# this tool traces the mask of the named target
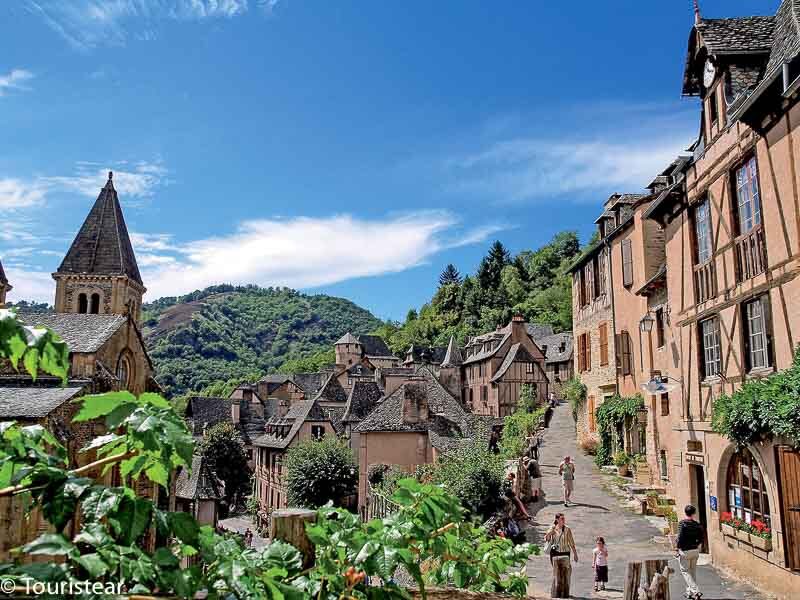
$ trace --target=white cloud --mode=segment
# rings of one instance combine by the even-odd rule
[[[25,270],[15,266],[4,268],[8,280],[13,288],[7,297],[9,301],[30,300],[41,302],[53,303],[55,296],[55,284],[50,273],[41,271]]]
[[[3,96],[9,90],[19,90],[26,91],[30,89],[25,83],[34,77],[33,73],[24,69],[13,69],[6,75],[0,75],[0,96]]]
[[[149,299],[187,293],[213,284],[224,283],[311,288],[356,278],[402,271],[419,265],[446,248],[483,241],[499,228],[487,227],[473,231],[457,232],[458,220],[446,211],[428,211],[374,220],[360,219],[347,214],[322,218],[263,219],[243,222],[235,233],[196,241],[177,247],[165,236],[134,237],[134,249],[148,249],[138,254]],[[154,252],[162,242],[166,251]]]
[[[199,21],[215,19],[229,19],[243,15],[248,11],[248,0],[106,0],[102,2],[95,0],[71,0],[67,3],[60,0],[27,0],[28,9],[76,48],[84,50],[103,45],[124,45],[130,37],[145,41],[157,37],[157,25],[164,21]],[[271,10],[276,1],[265,3],[265,10]]]
[[[43,201],[46,191],[46,186],[37,181],[24,181],[14,178],[0,178],[0,211],[30,207]]]
[[[617,191],[623,192],[640,190],[673,160],[687,145],[688,136],[669,137],[621,143],[601,141],[581,141],[569,142],[527,138],[499,142],[479,153],[448,160],[445,167],[454,179],[453,188],[459,191],[476,193],[515,202],[545,199],[576,192]]]
[[[121,196],[131,198],[146,198],[153,195],[155,188],[169,184],[168,171],[160,162],[147,162],[141,161],[130,167],[124,162],[104,166],[99,163],[85,162],[77,162],[75,174],[67,176],[51,176],[41,177],[40,181],[49,187],[54,187],[61,190],[74,191],[89,197],[96,197],[107,180],[109,170],[113,172],[114,187]],[[121,168],[113,168],[119,164]]]

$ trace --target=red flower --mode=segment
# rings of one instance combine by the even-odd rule
[[[730,512],[722,512],[720,518],[722,523],[730,523],[733,519],[732,513]]]

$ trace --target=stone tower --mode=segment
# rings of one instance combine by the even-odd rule
[[[1,261],[0,264],[0,308],[4,308],[6,297],[7,292],[11,290],[12,288],[7,279]]]
[[[335,360],[337,367],[349,368],[352,364],[358,364],[361,360],[363,353],[363,348],[361,344],[355,336],[348,332],[335,343]]]
[[[143,294],[146,290],[142,281],[116,191],[113,185],[113,173],[109,171],[109,177],[60,266],[53,276],[56,282],[55,311],[63,313],[129,314],[138,324]]]
[[[462,395],[462,385],[461,368],[463,361],[460,349],[456,343],[455,338],[451,336],[445,356],[439,368],[439,379],[441,384],[457,399],[463,402]]]

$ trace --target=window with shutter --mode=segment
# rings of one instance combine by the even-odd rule
[[[767,368],[771,367],[771,337],[768,326],[769,306],[767,296],[763,296],[744,304],[744,328],[745,356],[747,367],[751,369]]]
[[[618,343],[617,345],[619,350],[618,365],[622,375],[630,375],[632,372],[632,348],[630,335],[627,331],[623,331],[618,336]]]
[[[591,340],[590,331],[584,334],[586,338],[586,370],[591,371],[592,364],[591,353]]]
[[[599,341],[600,351],[599,362],[600,366],[604,366],[608,365],[608,327],[606,323],[601,323],[599,327]]]
[[[630,240],[623,240],[621,244],[622,264],[623,280],[623,284],[626,288],[633,284],[633,270],[632,247]]]
[[[598,267],[597,272],[598,288],[598,292],[600,296],[605,295],[606,291],[605,270],[605,253],[601,250],[598,256]]]

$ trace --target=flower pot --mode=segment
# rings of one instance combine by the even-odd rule
[[[736,537],[736,530],[730,525],[726,523],[722,523],[721,527],[722,529],[723,534],[730,537]]]
[[[736,530],[736,535],[737,539],[745,543],[750,544],[750,536],[749,532],[739,529],[740,530]]]
[[[628,465],[622,465],[624,466],[619,466],[617,467],[618,475],[622,477],[627,477],[629,473],[629,469]]]
[[[768,552],[772,549],[771,538],[765,538],[753,535],[750,535],[750,543],[755,547]]]

